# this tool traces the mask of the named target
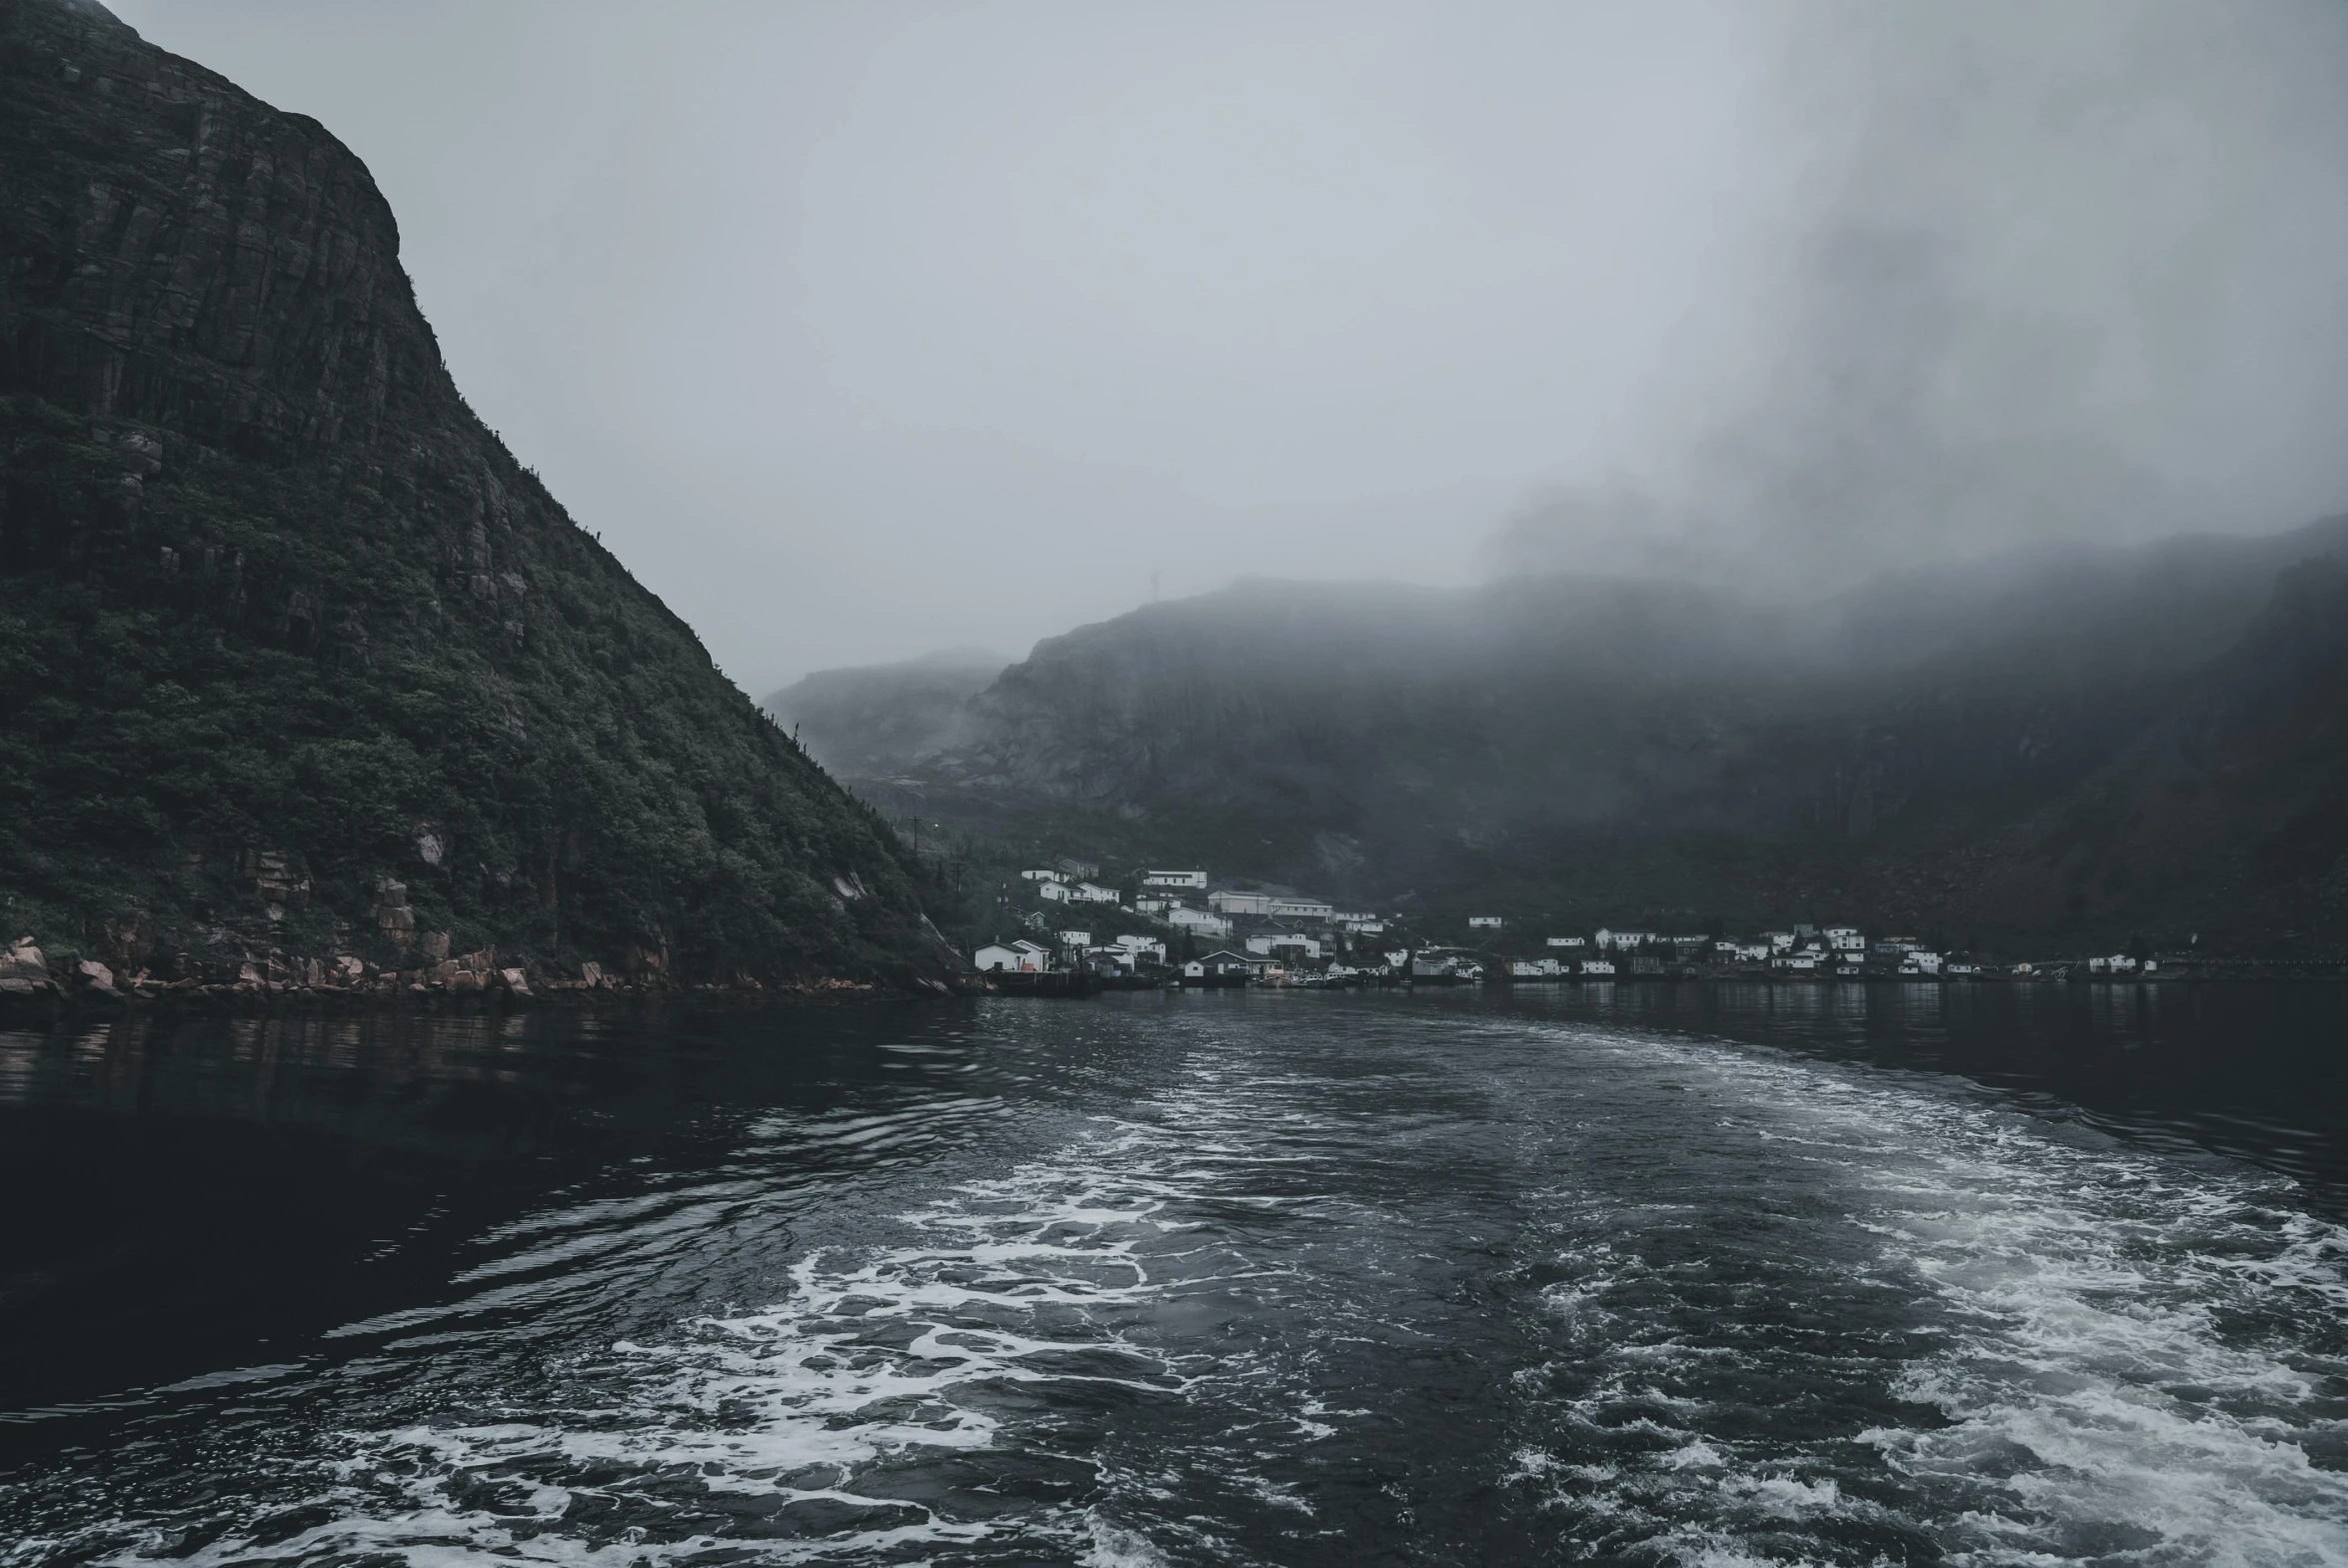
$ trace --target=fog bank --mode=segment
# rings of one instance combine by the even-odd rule
[[[755,692],[815,670],[970,643],[1014,652],[1074,624],[1252,574],[1446,581],[1585,562],[1796,584],[2037,538],[2282,528],[2343,504],[2348,313],[2348,12],[2310,0],[2225,9],[2170,0],[2061,6],[1228,4],[1121,9],[1062,3],[642,7],[605,0],[384,8],[277,0],[120,0],[125,20],[284,107],[321,118],[367,159],[401,216],[405,260],[471,402]]]

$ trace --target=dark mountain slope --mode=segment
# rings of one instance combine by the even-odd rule
[[[2154,918],[2318,939],[2331,864],[2285,864],[2258,847],[2292,822],[2337,806],[2337,783],[2319,764],[2236,761],[2240,782],[2207,781],[2212,800],[2270,792],[2271,804],[2188,821],[2143,792],[2161,745],[2268,758],[2320,729],[2330,678],[2318,643],[2273,628],[2317,624],[2294,564],[2348,552],[2348,519],[2270,538],[2176,540],[2141,549],[2055,552],[1900,576],[1804,610],[1767,609],[1685,586],[1565,575],[1460,591],[1263,583],[1146,610],[1045,643],[972,704],[973,743],[892,774],[893,803],[948,809],[991,806],[1148,819],[1216,808],[1325,889],[1377,899],[1404,890],[1595,918],[1841,916],[2018,935],[2070,929],[2099,940]],[[2307,693],[2287,714],[2248,706],[2249,690]]]
[[[814,673],[768,697],[767,709],[825,768],[850,777],[865,777],[929,760],[974,739],[968,701],[995,681],[1010,661],[973,649],[958,648],[887,666],[840,669]]]
[[[315,122],[266,107],[218,76],[148,45],[92,3],[0,0],[0,919],[66,948],[109,945],[118,958],[230,957],[272,942],[293,953],[389,951],[409,923],[551,960],[665,955],[680,974],[932,976],[953,963],[922,917],[920,874],[890,834],[719,675],[692,633],[584,534],[457,394],[399,263],[395,220],[359,160]]]

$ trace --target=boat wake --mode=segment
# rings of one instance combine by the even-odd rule
[[[1557,1326],[1556,1359],[1521,1375],[1532,1439],[1514,1454],[1510,1480],[1538,1497],[1573,1544],[1666,1563],[1894,1562],[2308,1565],[2348,1560],[2348,1233],[2289,1204],[2272,1183],[2087,1140],[1987,1102],[1751,1052],[1649,1041],[1644,1057],[1705,1093],[1717,1166],[1703,1207],[1673,1209],[1575,1188],[1554,1193],[1545,1303]],[[1733,1172],[1754,1197],[1745,1234],[1718,1234],[1722,1178]]]

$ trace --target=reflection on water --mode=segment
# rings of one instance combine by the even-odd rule
[[[1782,985],[1640,984],[1520,987],[1508,1005],[1540,1015],[1751,1041],[1823,1058],[1966,1075],[2058,1119],[2079,1119],[2138,1142],[2179,1152],[2203,1148],[2286,1171],[2310,1185],[2310,1199],[2337,1214],[2348,1214],[2348,989],[2335,985],[1826,983]]]
[[[13,1189],[0,1291],[0,1561],[734,1563],[1983,1562],[2308,1563],[2348,1559],[2348,1278],[2339,996],[2328,988],[1620,986],[1419,995],[1254,994],[463,1019],[132,1021],[71,1036],[0,1035],[0,1139]]]

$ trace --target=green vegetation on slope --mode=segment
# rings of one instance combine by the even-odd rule
[[[2335,829],[2348,789],[2337,762],[2348,654],[2321,638],[2348,519],[2268,539],[2180,539],[2134,550],[2052,553],[1890,579],[1797,615],[1678,585],[1567,576],[1454,591],[1262,583],[1144,610],[1049,641],[970,704],[968,745],[856,783],[886,808],[1051,842],[1161,840],[1220,872],[1268,876],[1370,908],[1420,910],[1439,924],[1474,911],[1559,924],[1755,928],[1803,919],[1958,932],[1999,947],[2047,940],[2111,948],[2138,933],[2181,944],[2197,932],[2245,950],[2337,951],[2348,930],[2348,860]]]
[[[712,666],[698,640],[567,516],[457,396],[397,262],[397,229],[359,162],[312,121],[279,113],[106,19],[47,0],[0,0],[0,922],[61,952],[97,951],[163,971],[267,949],[392,959],[412,928],[550,964],[593,958],[693,979],[831,974],[909,981],[950,973],[955,961],[921,912],[932,881],[873,811],[843,791]]]

